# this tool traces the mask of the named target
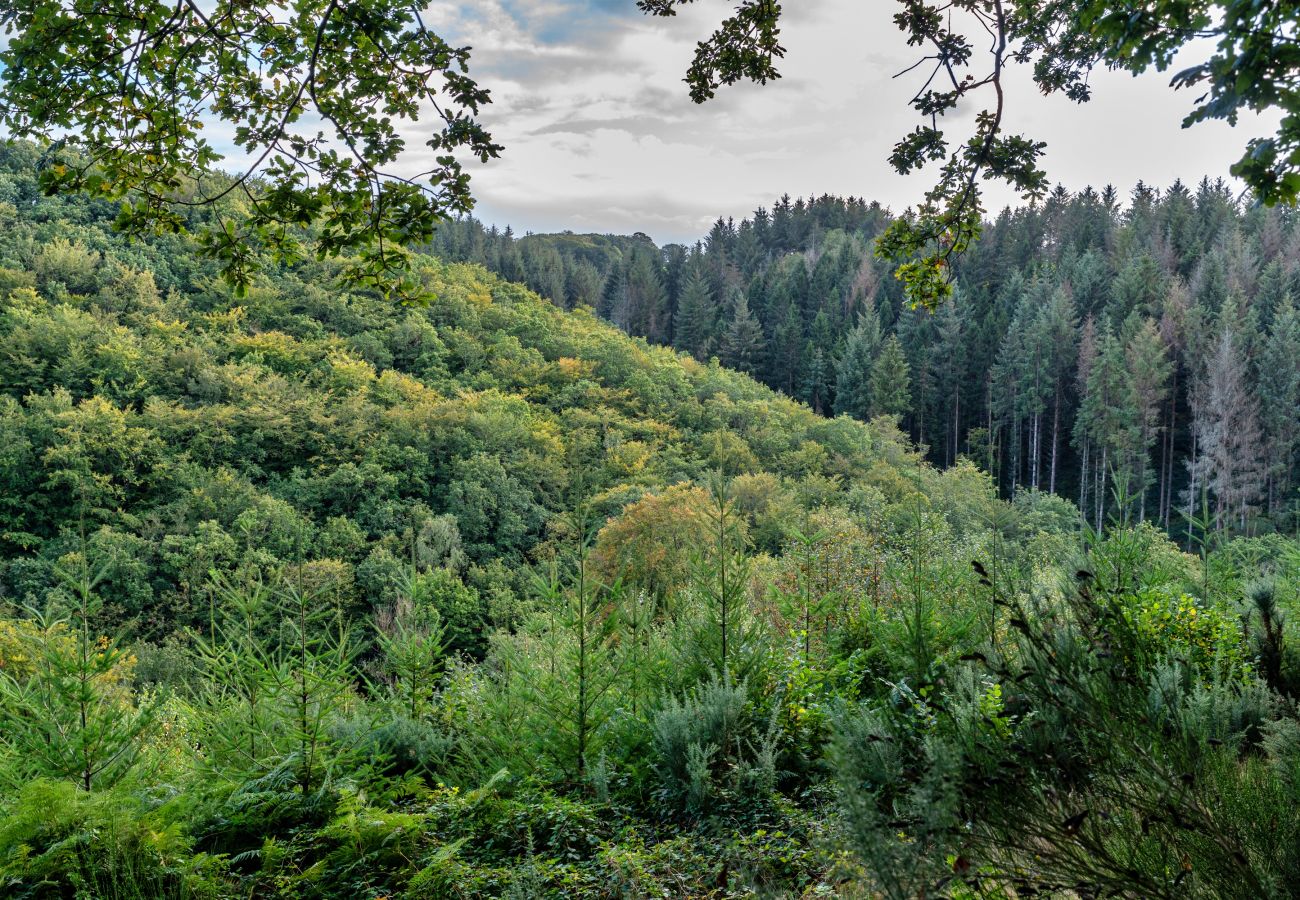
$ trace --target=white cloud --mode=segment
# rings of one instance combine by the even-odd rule
[[[782,194],[857,194],[900,209],[915,201],[928,184],[928,173],[902,178],[885,161],[894,142],[917,123],[907,104],[918,77],[891,77],[916,58],[892,23],[893,4],[876,0],[824,0],[790,5],[782,40],[788,51],[781,80],[767,86],[736,85],[701,107],[691,103],[682,80],[695,45],[730,8],[725,2],[699,2],[669,20],[642,17],[631,0],[606,0],[598,5],[572,0],[485,0],[471,4],[443,2],[431,6],[428,22],[451,41],[474,46],[472,74],[493,90],[494,102],[483,117],[507,151],[501,160],[472,169],[481,218],[519,230],[646,231],[659,240],[694,240],[717,215],[740,217]],[[1217,122],[1185,132],[1179,126],[1193,98],[1169,90],[1167,75],[1097,74],[1094,101],[1079,108],[1062,97],[1042,98],[1025,74],[1009,82],[1009,126],[1049,142],[1046,165],[1052,179],[1072,188],[1113,183],[1125,191],[1140,179],[1159,184],[1225,174],[1250,137],[1268,129],[1255,120],[1234,129]],[[1007,191],[994,191],[991,206],[1014,201]]]

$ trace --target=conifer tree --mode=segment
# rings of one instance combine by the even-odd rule
[[[154,723],[156,705],[131,697],[129,678],[133,660],[116,637],[98,636],[91,628],[103,602],[96,592],[107,570],[106,564],[94,570],[83,539],[81,550],[55,569],[66,593],[47,610],[33,610],[29,626],[18,632],[19,656],[25,660],[25,667],[0,666],[0,750],[13,771],[27,776],[68,779],[87,792],[112,786],[134,766],[143,738]],[[71,609],[60,612],[56,604],[65,597],[71,599]]]
[[[693,586],[705,602],[707,619],[705,628],[703,652],[714,673],[729,682],[746,677],[750,661],[749,639],[752,628],[748,599],[750,564],[745,552],[745,535],[728,480],[716,472],[708,484],[711,502],[708,512],[710,537],[709,545],[698,553],[693,560]]]
[[[881,332],[879,319],[874,305],[868,305],[859,315],[858,323],[849,335],[836,372],[835,413],[848,415],[864,420],[870,418],[872,409],[869,383],[873,365],[881,343]]]
[[[1076,353],[1078,323],[1072,294],[1064,288],[1057,288],[1041,314],[1039,326],[1046,355],[1045,363],[1047,391],[1050,395],[1051,417],[1050,458],[1047,491],[1055,492],[1056,488],[1062,429],[1064,425],[1063,409],[1066,402],[1066,392]]]
[[[1132,456],[1132,448],[1135,443],[1134,408],[1122,345],[1108,327],[1096,341],[1093,359],[1087,368],[1087,380],[1077,419],[1076,440],[1092,449],[1092,471],[1083,473],[1085,478],[1091,477],[1092,516],[1097,528],[1101,528],[1106,519],[1107,503],[1111,493],[1111,478],[1118,477],[1122,482],[1129,475],[1123,461]]]
[[[663,343],[670,340],[672,325],[668,294],[662,283],[656,257],[651,249],[638,246],[633,252],[626,270],[621,309],[617,307],[612,312],[613,321],[629,333],[645,337],[652,342]]]
[[[1261,414],[1267,450],[1267,504],[1270,514],[1277,514],[1291,494],[1300,444],[1300,313],[1288,294],[1280,301],[1275,311],[1270,332],[1262,352],[1259,366]]]
[[[533,704],[543,713],[551,729],[542,742],[557,765],[570,777],[582,778],[600,753],[600,731],[613,710],[611,692],[619,677],[621,661],[616,651],[622,590],[618,583],[606,584],[595,574],[590,558],[597,522],[588,503],[583,499],[562,522],[568,546],[533,583],[540,604],[540,624],[532,655],[514,663],[528,683]]]
[[[692,265],[685,279],[674,320],[673,346],[702,360],[706,359],[711,348],[714,313],[713,297],[707,280],[703,275],[698,266]]]
[[[1133,449],[1135,459],[1128,464],[1133,474],[1131,489],[1139,499],[1139,522],[1146,519],[1146,499],[1155,477],[1150,464],[1152,451],[1162,426],[1161,413],[1165,403],[1171,367],[1165,352],[1165,346],[1154,320],[1145,317],[1129,337],[1125,352],[1130,384],[1129,394],[1134,405],[1135,441]]]
[[[789,395],[793,395],[796,387],[800,382],[800,362],[805,345],[804,334],[804,324],[798,307],[789,300],[772,334],[766,382]]]
[[[301,576],[301,568],[291,576],[279,572],[271,582],[216,579],[225,614],[217,624],[215,640],[198,642],[196,658],[209,677],[199,703],[204,710],[206,757],[214,767],[260,774],[280,767],[291,772],[296,787],[304,797],[320,787],[333,759],[349,750],[335,736],[331,729],[350,700],[354,675],[352,638],[333,607],[296,582]]]
[[[871,400],[870,412],[872,417],[883,415],[901,417],[907,413],[911,404],[911,391],[909,366],[897,336],[891,334],[885,341],[878,356],[873,363],[868,382],[868,390]]]
[[[967,316],[965,308],[955,302],[944,305],[937,314],[937,344],[931,362],[939,408],[942,412],[943,430],[944,461],[948,466],[956,463],[962,432],[962,396],[966,386],[966,338]]]
[[[748,300],[743,292],[736,291],[733,296],[732,318],[723,335],[719,357],[724,366],[740,371],[751,373],[755,372],[764,352],[765,345],[761,327],[749,311]]]
[[[804,380],[802,394],[803,399],[819,416],[830,409],[829,365],[823,349],[809,342],[805,351]]]
[[[1250,507],[1262,495],[1265,475],[1262,457],[1262,442],[1257,404],[1248,382],[1246,360],[1231,325],[1224,325],[1207,368],[1205,412],[1197,423],[1197,435],[1201,456],[1196,460],[1197,476],[1193,482],[1204,486],[1215,499],[1215,521],[1220,529],[1234,525],[1244,529]]]

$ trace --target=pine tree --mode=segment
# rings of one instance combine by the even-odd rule
[[[871,399],[871,416],[887,415],[901,417],[908,413],[911,403],[910,373],[908,364],[897,336],[891,334],[886,340],[871,369],[868,388]]]
[[[1206,488],[1215,500],[1216,525],[1221,529],[1234,524],[1244,529],[1250,507],[1263,493],[1265,473],[1261,456],[1262,442],[1257,404],[1248,384],[1246,362],[1235,333],[1230,326],[1223,328],[1207,368],[1206,383],[1206,411],[1198,423],[1198,441],[1201,453],[1197,463],[1199,478],[1194,480]]]
[[[1050,396],[1051,416],[1050,463],[1047,490],[1055,493],[1056,488],[1066,390],[1076,354],[1076,344],[1078,337],[1078,323],[1072,294],[1064,288],[1057,288],[1040,316],[1039,329],[1046,356],[1045,361],[1047,392]]]
[[[17,632],[19,657],[26,667],[0,667],[0,746],[15,772],[25,776],[68,779],[86,791],[108,787],[120,780],[135,765],[141,745],[155,718],[156,704],[132,699],[129,682],[132,659],[117,637],[97,636],[91,626],[103,603],[96,591],[107,570],[107,563],[93,572],[84,538],[81,551],[55,569],[73,604],[65,615],[56,610],[58,597],[50,610],[33,610],[29,626]]]
[[[1290,297],[1286,296],[1278,305],[1273,316],[1272,327],[1262,351],[1259,368],[1261,417],[1265,435],[1267,474],[1267,507],[1270,515],[1277,515],[1291,492],[1300,444],[1300,314]]]
[[[824,413],[829,407],[830,392],[829,381],[830,366],[822,349],[809,342],[805,349],[804,377],[802,399],[819,415]]]
[[[834,413],[846,414],[862,420],[869,419],[872,407],[869,381],[873,365],[881,343],[881,332],[879,319],[874,305],[870,305],[860,313],[857,325],[849,335],[836,371],[836,383]]]
[[[736,291],[733,296],[732,318],[723,335],[719,357],[724,366],[744,372],[753,373],[763,356],[765,344],[761,327],[749,311],[748,300],[743,292]]]
[[[962,394],[967,387],[966,354],[966,314],[964,306],[954,302],[943,305],[937,316],[937,344],[931,360],[936,391],[943,416],[944,464],[951,465],[956,462],[962,433]]]
[[[634,250],[626,271],[623,307],[613,311],[613,321],[630,334],[641,336],[652,342],[663,343],[670,339],[672,326],[668,295],[661,280],[658,261],[652,249],[639,247]]]
[[[582,778],[600,751],[598,735],[612,711],[611,692],[619,677],[620,660],[616,650],[618,639],[618,613],[622,604],[620,586],[602,583],[591,566],[591,549],[598,523],[588,503],[583,499],[563,523],[569,544],[561,559],[553,560],[548,570],[533,581],[546,624],[541,627],[539,644],[547,659],[520,660],[519,668],[529,683],[533,704],[546,715],[552,726],[544,742],[555,761],[568,776]]]
[[[792,302],[784,308],[784,313],[772,333],[766,382],[789,395],[793,395],[796,385],[800,383],[800,362],[805,345],[804,324],[797,306]]]
[[[743,521],[737,513],[730,483],[720,474],[713,474],[709,483],[711,503],[708,512],[710,543],[694,557],[692,584],[705,603],[707,617],[702,642],[703,655],[714,673],[729,683],[746,677],[754,657],[751,636],[753,630],[752,615],[748,602],[750,563],[744,552],[746,543]]]
[[[1152,450],[1162,428],[1161,414],[1167,395],[1171,366],[1165,352],[1165,345],[1154,320],[1145,317],[1128,338],[1125,353],[1130,385],[1129,394],[1134,405],[1134,418],[1136,426],[1136,442],[1133,449],[1135,458],[1127,464],[1133,475],[1131,489],[1139,499],[1139,521],[1145,520],[1147,494],[1155,479],[1150,466]]]
[[[1107,503],[1111,493],[1112,480],[1119,493],[1126,496],[1130,493],[1132,473],[1127,463],[1135,459],[1134,448],[1139,440],[1131,382],[1128,376],[1123,346],[1108,327],[1096,341],[1095,358],[1089,368],[1085,392],[1080,406],[1076,439],[1084,439],[1092,449],[1091,493],[1095,526],[1100,529],[1106,520]],[[1120,509],[1119,514],[1126,515],[1127,509]]]
[[[352,639],[345,625],[339,621],[338,610],[296,582],[302,574],[300,569],[292,576],[277,575],[273,581],[238,582],[218,577],[216,589],[223,601],[223,615],[216,625],[216,639],[197,643],[196,661],[208,677],[208,686],[198,700],[204,714],[206,758],[215,768],[261,774],[280,768],[291,773],[296,788],[305,796],[320,787],[332,760],[349,751],[332,730],[351,695],[354,676]]]
[[[713,296],[707,280],[697,266],[692,265],[687,275],[679,301],[674,322],[673,344],[677,349],[685,351],[702,360],[706,359],[712,342],[714,315]]]

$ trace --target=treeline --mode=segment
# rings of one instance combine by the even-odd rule
[[[781,200],[740,223],[721,221],[694,247],[655,247],[649,239],[570,234],[514,236],[468,220],[448,224],[438,235],[432,252],[502,272],[566,307],[588,305],[632,334],[747,372],[824,414],[896,415],[933,462],[948,465],[964,454],[993,474],[1004,496],[1029,486],[1075,499],[1096,525],[1113,513],[1183,531],[1187,517],[1213,516],[1215,527],[1249,531],[1294,529],[1300,521],[1296,474],[1300,442],[1300,320],[1296,305],[1300,237],[1293,212],[1243,205],[1223,183],[1205,180],[1193,190],[1178,182],[1163,192],[1140,184],[1123,203],[1115,189],[1054,192],[1043,204],[1001,213],[958,267],[956,299],[934,315],[906,307],[890,266],[872,255],[873,240],[889,219],[880,206],[853,199]]]

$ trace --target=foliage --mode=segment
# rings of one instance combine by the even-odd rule
[[[411,278],[404,246],[427,239],[440,219],[472,207],[459,150],[486,161],[501,150],[475,118],[489,94],[466,75],[469,48],[454,48],[425,27],[417,10],[384,0],[362,4],[301,0],[278,14],[229,1],[206,7],[197,3],[121,2],[91,10],[71,9],[58,1],[0,5],[0,19],[9,35],[3,54],[4,99],[0,117],[13,137],[56,138],[41,169],[41,186],[47,194],[75,190],[122,205],[115,224],[127,234],[189,231],[196,210],[235,197],[234,207],[202,227],[198,239],[242,296],[267,257],[289,263],[304,258],[303,228],[314,225],[310,243],[318,257],[351,257],[345,274],[412,300],[423,288]],[[435,160],[430,170],[411,180],[393,170],[407,148],[401,127],[418,121],[429,105],[440,121],[427,143]],[[221,173],[222,158],[202,132],[215,121],[233,127],[235,144],[253,163],[237,178]],[[309,130],[319,119],[331,132]],[[87,102],[68,104],[66,96],[82,96]]]
[[[1172,87],[1204,86],[1184,126],[1218,118],[1234,123],[1242,110],[1280,109],[1284,114],[1274,136],[1252,139],[1232,173],[1244,180],[1264,204],[1295,203],[1300,190],[1295,151],[1300,133],[1294,114],[1300,101],[1289,75],[1294,67],[1288,35],[1296,24],[1296,10],[1235,1],[1190,5],[1169,0],[1136,10],[1095,0],[1039,0],[1007,4],[996,0],[960,0],[945,3],[901,0],[893,21],[912,47],[923,48],[926,54],[899,75],[919,70],[925,79],[909,103],[924,122],[896,143],[888,161],[902,175],[939,161],[938,179],[915,209],[894,220],[880,238],[877,253],[900,262],[896,272],[912,305],[934,309],[952,296],[954,263],[983,231],[980,180],[1002,180],[1026,199],[1041,200],[1048,194],[1048,177],[1038,164],[1046,145],[1029,137],[1003,133],[1007,106],[1003,78],[1014,66],[1025,65],[1043,94],[1062,93],[1077,103],[1091,99],[1090,74],[1100,66],[1136,73],[1169,68],[1178,52],[1198,38],[1216,39],[1208,59],[1174,74]],[[754,0],[740,3],[707,40],[699,42],[685,79],[696,104],[712,98],[719,86],[748,80],[763,84],[780,76],[774,64],[785,52],[779,41],[782,5]],[[979,96],[989,98],[985,108],[975,113],[969,137],[953,143],[939,121]],[[643,13],[671,17],[687,0],[637,0]]]
[[[332,263],[267,264],[238,303],[190,242],[171,234],[124,244],[102,203],[54,198],[24,204],[0,235],[0,485],[0,784],[0,893],[22,897],[478,897],[1000,895],[1284,896],[1298,871],[1295,585],[1300,549],[1283,533],[1236,539],[1205,504],[1198,557],[1182,552],[1122,490],[1097,529],[1083,528],[1077,506],[1030,483],[1003,502],[989,472],[958,458],[942,472],[929,466],[893,417],[827,419],[741,374],[628,337],[584,310],[566,311],[477,268],[420,257],[414,268],[439,299],[424,309],[400,309],[373,293],[323,291]],[[661,329],[667,290],[636,241],[637,274],[610,294],[611,306]],[[919,401],[938,383],[902,335],[879,342],[866,318],[855,365],[890,357]],[[1139,322],[1107,342],[1104,388],[1158,396],[1159,371],[1112,379],[1154,334]],[[1086,445],[1137,475],[1148,403]],[[1043,424],[1061,374],[1040,366],[1041,390],[1023,393],[1022,447],[1051,445]],[[0,186],[36,200],[22,145],[11,145]],[[771,348],[785,354],[807,344],[791,294]],[[790,260],[777,264],[779,292],[796,290],[808,269]],[[571,237],[586,252],[626,247]],[[1030,387],[1031,364],[1005,367]],[[1042,319],[1044,335],[1071,317]]]

